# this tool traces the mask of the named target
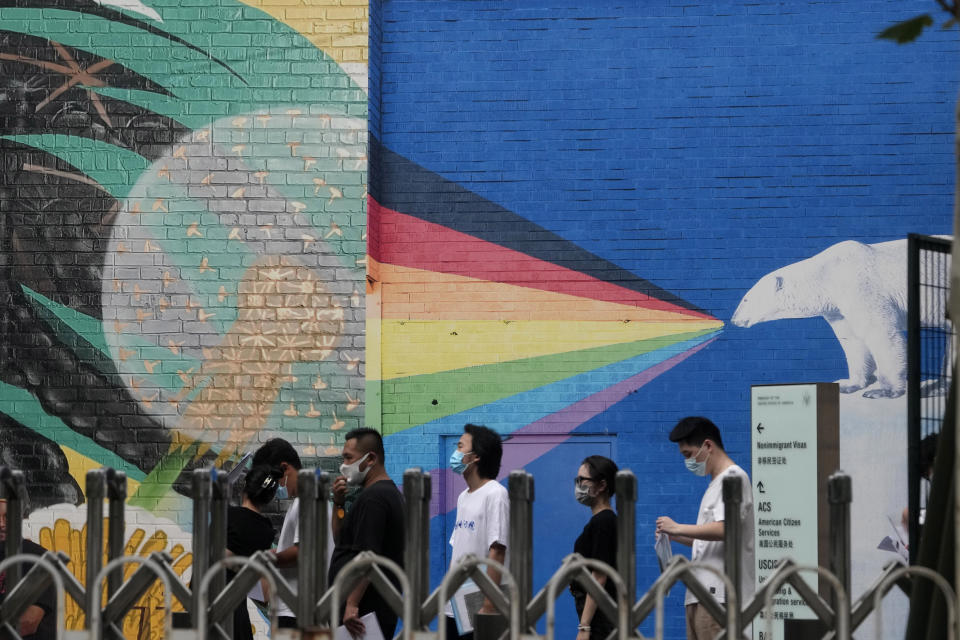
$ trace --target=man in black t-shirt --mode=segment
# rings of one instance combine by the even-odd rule
[[[334,512],[331,519],[335,543],[328,577],[332,584],[340,570],[362,551],[370,551],[388,558],[403,566],[404,536],[403,498],[396,486],[385,471],[383,442],[379,433],[371,429],[364,428],[351,431],[346,435],[340,476],[333,482]],[[385,638],[393,637],[397,622],[397,615],[375,589],[369,587],[369,581],[363,580],[348,594],[342,613],[342,621],[355,639],[365,636],[365,628],[359,618],[373,611]],[[349,511],[345,512],[347,492],[350,487],[361,488]],[[384,571],[395,585],[398,585],[389,572]]]
[[[56,595],[52,584],[41,595],[36,601],[25,609],[20,618],[19,625],[15,625],[20,636],[25,640],[54,640],[56,633]],[[7,501],[0,499],[0,562],[5,559]],[[24,539],[21,544],[21,551],[28,554],[40,556],[44,554],[46,550],[32,541]],[[3,571],[0,575],[0,604],[4,600],[7,594],[14,586],[6,583],[7,574]],[[32,565],[21,564],[21,575],[25,575]],[[0,630],[0,640],[5,640],[12,636]]]

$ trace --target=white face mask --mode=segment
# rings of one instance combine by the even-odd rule
[[[704,445],[701,445],[700,449],[698,449],[697,453],[690,457],[685,459],[685,465],[688,470],[698,476],[706,476],[706,464],[710,454],[708,451],[707,457],[699,463],[696,459],[702,450]]]
[[[575,488],[575,499],[580,503],[587,506],[592,506],[596,501],[596,496],[591,494],[590,490],[586,486],[578,485]]]
[[[348,485],[355,486],[362,485],[371,467],[369,466],[361,472],[359,468],[360,464],[370,455],[370,451],[351,465],[343,464],[340,467],[340,472],[346,479]]]

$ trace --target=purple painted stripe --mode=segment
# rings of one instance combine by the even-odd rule
[[[536,434],[546,434],[559,436],[542,445],[505,448],[498,481],[508,476],[510,471],[524,467],[570,437],[569,433],[588,420],[605,411],[625,397],[712,343],[716,337],[689,350],[665,360],[633,376],[514,431],[509,437],[513,439]],[[461,476],[456,475],[448,468],[431,470],[430,475],[434,478],[430,509],[430,518],[456,509],[457,496],[466,486]],[[441,497],[445,492],[448,497],[441,512]],[[444,488],[452,484],[452,490],[444,492]]]

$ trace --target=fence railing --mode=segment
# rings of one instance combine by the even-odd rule
[[[850,594],[850,477],[838,472],[829,479],[831,566],[807,568],[785,558],[749,600],[738,590],[741,547],[739,520],[742,485],[738,478],[724,479],[723,491],[725,510],[725,571],[676,556],[647,591],[636,600],[635,477],[629,470],[617,474],[618,550],[615,568],[572,553],[538,593],[532,591],[534,478],[523,470],[510,473],[508,484],[511,514],[509,567],[494,566],[502,572],[502,585],[495,584],[481,567],[495,562],[469,555],[453,565],[435,591],[428,593],[429,504],[432,478],[419,469],[407,470],[402,481],[406,505],[404,569],[385,557],[362,552],[342,569],[332,584],[327,584],[327,549],[331,476],[321,471],[301,470],[298,478],[300,547],[298,585],[291,585],[278,571],[271,553],[225,558],[228,491],[226,476],[212,469],[194,471],[193,573],[189,583],[184,583],[173,569],[170,555],[157,551],[144,558],[123,556],[125,476],[108,468],[87,473],[87,562],[85,582],[81,584],[67,568],[68,556],[49,551],[39,558],[20,553],[26,492],[22,473],[0,467],[0,497],[8,500],[6,559],[0,565],[7,575],[8,594],[0,606],[0,632],[18,639],[16,624],[24,610],[52,584],[58,595],[58,638],[93,640],[122,637],[120,624],[124,616],[159,579],[164,588],[166,619],[164,637],[180,640],[233,637],[231,611],[244,604],[250,589],[263,577],[269,585],[269,608],[274,622],[277,602],[283,600],[296,614],[298,630],[273,629],[272,637],[326,637],[339,624],[340,604],[359,580],[368,580],[403,622],[397,637],[406,640],[445,640],[445,624],[433,633],[428,628],[442,613],[445,601],[466,579],[472,579],[500,613],[502,625],[478,619],[477,640],[554,639],[555,598],[575,580],[617,627],[606,640],[642,637],[637,629],[653,614],[656,638],[663,638],[663,598],[678,581],[692,590],[708,613],[724,627],[720,639],[741,638],[753,623],[770,625],[774,597],[783,585],[790,585],[824,626],[824,638],[848,640],[894,585],[920,579],[932,580],[949,604],[949,638],[958,638],[954,590],[936,573],[896,562],[887,566],[872,586],[853,601]],[[64,597],[72,598],[87,616],[85,630],[64,630]],[[697,578],[694,571],[715,571],[726,586],[726,602],[719,602]],[[188,628],[171,628],[169,613],[175,600],[190,614]],[[832,587],[832,595],[824,599],[800,573],[815,573]],[[617,590],[612,598],[590,572],[604,572]],[[122,565],[132,562],[141,565],[124,579]],[[546,615],[546,636],[537,636],[536,625]],[[107,548],[107,562],[101,567],[100,550]],[[226,579],[226,568],[236,570],[231,580]],[[23,562],[33,563],[27,572],[20,569]],[[104,528],[104,499],[109,516]]]
[[[907,272],[907,385],[908,490],[908,549],[910,561],[915,562],[918,553],[923,522],[921,515],[925,509],[929,491],[929,475],[936,446],[936,437],[940,431],[957,357],[957,343],[954,325],[947,321],[947,302],[950,290],[951,239],[910,233],[908,237]]]

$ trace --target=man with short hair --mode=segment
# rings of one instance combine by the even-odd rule
[[[281,574],[292,586],[297,587],[297,567],[299,544],[299,501],[297,496],[298,486],[298,471],[303,467],[298,453],[289,442],[281,438],[272,438],[263,444],[254,454],[251,467],[266,465],[280,470],[282,474],[276,496],[280,501],[288,497],[295,498],[287,511],[283,522],[276,550],[276,562]],[[284,602],[278,599],[277,618],[279,628],[296,628],[296,618],[292,609]]]
[[[691,560],[712,566],[724,572],[724,525],[725,513],[721,486],[726,477],[735,477],[741,479],[742,497],[740,516],[742,537],[741,544],[740,593],[743,601],[750,599],[754,591],[754,513],[752,489],[749,477],[725,452],[719,430],[713,422],[704,417],[688,417],[679,421],[669,435],[669,439],[677,444],[688,470],[698,476],[710,475],[711,479],[701,501],[696,524],[680,524],[665,515],[656,519],[656,533],[669,535],[670,539],[692,547]],[[688,589],[685,596],[687,640],[711,640],[724,629],[699,603],[695,595]],[[726,602],[723,581],[714,573],[704,570],[695,571],[696,577],[719,602]]]
[[[331,585],[344,566],[363,551],[370,551],[387,558],[403,567],[404,539],[404,505],[402,495],[385,470],[385,454],[381,435],[373,429],[359,428],[346,433],[340,476],[333,483],[334,510],[330,518],[335,542],[329,570],[329,581]],[[363,637],[366,632],[365,625],[359,618],[373,611],[384,638],[392,638],[399,618],[376,589],[370,587],[369,580],[363,580],[348,594],[341,613],[343,623],[354,638]],[[360,490],[347,510],[347,494],[350,489]],[[385,571],[395,586],[400,587],[392,573]]]
[[[509,499],[507,490],[496,479],[500,470],[502,455],[502,442],[498,433],[484,426],[467,424],[450,459],[450,464],[454,473],[462,474],[468,487],[458,497],[456,522],[449,542],[452,547],[451,567],[463,556],[470,554],[492,559],[502,564],[506,563],[507,544],[509,537]],[[451,605],[447,603],[446,610],[447,637],[454,638],[459,635]],[[494,583],[499,584],[501,576],[498,570],[488,565],[487,573]],[[479,613],[497,613],[492,604],[486,597]],[[473,634],[469,633],[458,637],[471,639]]]
[[[35,602],[27,607],[21,615],[18,623],[15,627],[23,640],[52,640],[56,635],[56,596],[52,584],[40,596]],[[7,500],[0,498],[0,561],[4,560],[7,522]],[[20,552],[33,555],[42,556],[46,550],[38,544],[26,539],[22,539]],[[0,574],[0,604],[5,599],[7,594],[15,585],[6,583],[6,571]],[[31,568],[29,563],[20,564],[22,577]],[[0,638],[8,637],[5,633],[0,633]]]

